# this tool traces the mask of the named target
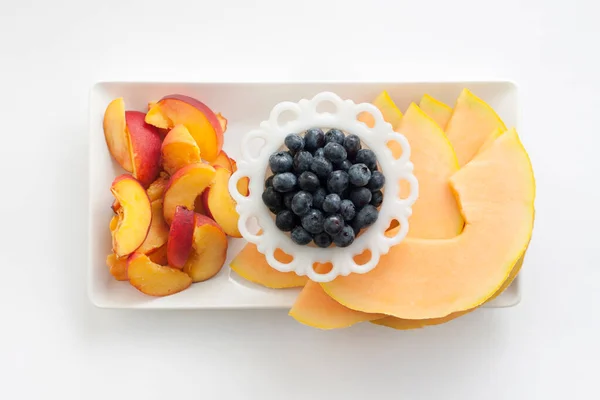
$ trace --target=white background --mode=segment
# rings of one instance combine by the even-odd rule
[[[598,399],[598,360],[600,356],[600,264],[598,260],[600,191],[599,120],[600,70],[598,12],[591,1],[395,1],[388,0],[352,1],[177,1],[41,1],[1,1],[0,10],[0,163],[3,183],[0,198],[1,243],[0,292],[0,399],[44,399],[55,395],[67,399],[178,399],[354,399],[367,398],[414,399]],[[536,224],[523,275],[523,300],[517,308],[481,310],[446,325],[419,331],[399,332],[366,324],[342,331],[322,332],[299,325],[283,312],[135,312],[94,309],[86,297],[88,93],[97,80],[205,81],[210,80],[456,80],[506,78],[521,84],[522,137],[531,155],[538,183]]]

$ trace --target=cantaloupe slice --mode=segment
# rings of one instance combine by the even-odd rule
[[[457,155],[458,160],[461,167],[471,160],[494,131],[498,128],[505,132],[506,127],[501,119],[489,105],[469,91],[468,89],[464,89],[458,98],[451,117],[446,128],[446,134],[452,144]]]
[[[458,169],[458,163],[451,145],[438,124],[413,103],[409,107],[398,128],[407,138],[411,146],[411,160],[414,165],[414,173],[419,182],[419,197],[413,206],[413,213],[410,219],[409,235],[413,237],[428,238],[449,238],[457,236],[463,228],[463,220],[456,200],[449,184],[449,179]],[[309,280],[291,310],[289,314],[303,324],[323,329],[343,328],[359,322],[376,320],[379,315],[352,310],[338,303],[325,294],[319,284]]]
[[[383,91],[378,95],[372,103],[374,105],[380,110],[383,116],[384,120],[392,125],[393,129],[396,129],[400,123],[402,119],[403,115],[392,99],[389,95],[387,91]],[[368,126],[373,126],[374,122],[373,118],[370,114],[366,113],[359,114],[358,120],[365,123]]]
[[[284,288],[303,287],[309,279],[305,276],[299,276],[293,272],[281,272],[276,270],[269,266],[264,255],[259,252],[254,244],[248,243],[236,257],[231,261],[230,266],[237,274],[250,281],[269,288]],[[283,262],[290,262],[285,260],[288,255],[282,253],[276,256]]]
[[[487,150],[480,153],[468,164],[451,177],[450,182],[457,195],[466,224],[462,233],[456,238],[437,240],[407,238],[379,260],[378,266],[366,274],[352,274],[321,285],[334,300],[350,308],[369,313],[380,313],[406,319],[422,319],[439,318],[479,306],[495,294],[509,277],[513,267],[525,252],[532,232],[534,216],[535,183],[530,160],[518,137],[517,132],[513,129],[501,135]]]
[[[483,151],[490,147],[494,142],[497,138],[505,132],[506,131],[501,128],[496,128],[489,136],[482,146],[479,148],[478,153]]]
[[[430,117],[437,123],[442,130],[445,130],[448,122],[452,114],[452,108],[444,103],[427,94],[426,94],[420,99],[419,107]]]

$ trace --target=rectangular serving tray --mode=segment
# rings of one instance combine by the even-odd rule
[[[322,91],[331,91],[356,102],[371,102],[381,90],[387,90],[401,110],[405,110],[412,101],[417,102],[425,92],[452,106],[462,89],[466,87],[490,104],[500,115],[508,127],[518,127],[518,92],[515,84],[507,81],[473,82],[439,82],[405,83],[401,82],[269,83],[176,83],[102,82],[92,87],[90,100],[89,179],[89,239],[88,292],[92,303],[101,308],[172,309],[231,309],[290,308],[300,289],[269,289],[244,280],[228,267],[230,261],[245,244],[243,239],[230,239],[227,263],[217,276],[205,282],[194,284],[186,290],[174,295],[158,298],[142,294],[126,282],[117,282],[109,273],[104,260],[111,250],[111,241],[108,225],[113,213],[110,207],[113,199],[109,189],[114,178],[124,172],[111,158],[104,139],[102,123],[105,108],[113,98],[124,97],[127,110],[146,111],[148,102],[158,100],[165,95],[177,93],[197,98],[228,119],[224,149],[233,159],[240,155],[240,138],[268,117],[272,107],[279,102],[287,100],[296,102],[302,98],[309,98]],[[519,277],[512,285],[486,307],[509,307],[517,304],[520,300]]]

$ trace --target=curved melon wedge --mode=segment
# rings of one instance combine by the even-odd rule
[[[498,127],[505,132],[506,127],[502,120],[490,106],[467,89],[464,89],[458,98],[451,117],[446,128],[446,134],[452,144],[457,155],[458,160],[461,167],[468,163],[475,155],[490,136]]]
[[[442,130],[445,130],[448,122],[452,114],[452,108],[444,103],[427,94],[426,94],[420,99],[419,107],[430,117],[437,123]]]
[[[387,91],[382,91],[375,99],[372,104],[376,106],[381,112],[385,121],[391,124],[394,130],[398,127],[403,117],[402,113],[389,95]],[[373,117],[368,113],[360,113],[358,120],[364,123],[368,126],[373,126],[374,122]]]
[[[453,313],[471,309],[480,305],[494,295],[508,278],[514,266],[524,253],[532,234],[534,215],[535,183],[530,160],[514,129],[500,136],[490,148],[480,154],[451,178],[451,184],[457,195],[467,224],[460,235],[452,239],[432,240],[408,238],[398,245],[393,247],[387,255],[383,256],[375,269],[363,275],[352,274],[321,285],[334,300],[350,308],[369,313],[380,313],[404,319],[417,319],[440,318]]]
[[[230,266],[232,270],[245,279],[263,286],[276,289],[283,288],[303,287],[309,279],[305,276],[299,276],[293,272],[281,272],[269,266],[264,255],[258,251],[256,245],[248,243],[236,257],[231,261]],[[288,255],[284,254],[279,256],[284,258]],[[286,262],[283,258],[281,262]]]

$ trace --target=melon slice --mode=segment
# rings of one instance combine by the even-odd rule
[[[501,128],[497,128],[490,134],[488,138],[480,148],[478,151],[478,153],[482,152],[491,147],[495,140],[503,134],[506,131]]]
[[[256,245],[248,243],[236,257],[231,261],[230,266],[232,270],[245,279],[269,288],[276,288],[274,289],[284,288],[303,287],[309,279],[305,276],[299,276],[293,272],[281,272],[269,266],[264,255],[258,251]],[[279,259],[283,262],[289,262],[284,259],[289,256],[284,253],[276,254],[277,259]]]
[[[493,109],[481,99],[477,97],[467,89],[464,89],[458,98],[451,117],[446,128],[446,133],[456,152],[459,163],[461,167],[471,160],[494,131],[499,128],[503,131],[507,129],[503,122]]]
[[[389,95],[387,91],[382,91],[375,99],[372,104],[376,106],[381,112],[385,121],[391,124],[394,130],[398,127],[403,117],[402,113]],[[361,113],[357,119],[369,126],[374,126],[374,118],[368,113]]]
[[[410,219],[409,235],[413,237],[428,238],[452,238],[460,233],[464,224],[458,205],[449,185],[449,179],[458,169],[458,163],[451,145],[437,123],[423,112],[414,102],[409,107],[400,124],[398,130],[405,135],[411,146],[411,160],[414,165],[414,173],[419,182],[419,197],[413,206],[413,213]],[[323,329],[343,328],[359,322],[376,320],[379,315],[352,310],[330,298],[316,282],[308,281],[291,310],[290,315],[303,324]]]
[[[452,108],[444,103],[427,94],[426,94],[420,99],[419,107],[430,117],[437,123],[442,130],[445,130],[448,122],[452,114]]]
[[[479,306],[495,294],[508,278],[515,265],[524,253],[532,233],[534,216],[535,183],[530,160],[518,137],[517,132],[513,129],[501,135],[486,151],[479,154],[467,165],[451,177],[450,182],[457,195],[466,224],[462,233],[455,238],[436,240],[407,238],[379,260],[378,266],[366,274],[352,274],[321,285],[335,301],[355,310],[371,313],[380,313],[406,319],[426,319],[443,317]]]

